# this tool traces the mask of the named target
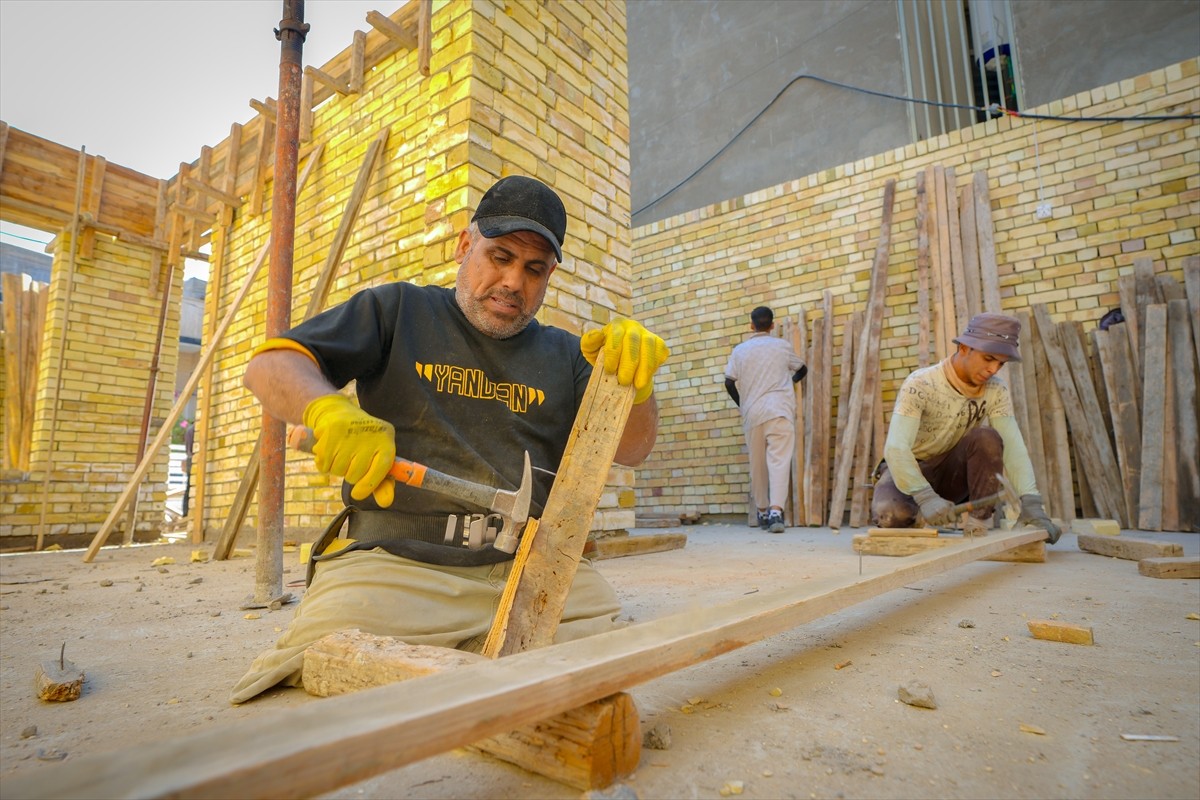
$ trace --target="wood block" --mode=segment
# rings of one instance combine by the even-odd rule
[[[701,516],[700,512],[685,512],[679,514],[678,517],[681,524],[697,524],[701,520]]]
[[[1115,520],[1107,519],[1074,519],[1070,525],[1070,532],[1076,534],[1112,536],[1119,536],[1121,532],[1120,526]]]
[[[472,748],[565,784],[585,790],[605,788],[636,770],[640,759],[641,733],[637,709],[630,694],[620,692],[534,724],[473,743]],[[445,648],[407,644],[395,639],[351,630],[329,635],[310,646],[304,655],[303,686],[311,694],[324,697],[338,695],[450,670],[489,659],[481,655]]]
[[[913,536],[909,537],[888,535],[877,537],[862,534],[853,536],[852,544],[854,551],[863,555],[873,555],[902,557],[962,542],[963,538],[954,536],[941,537]],[[1045,543],[1043,541],[1024,544],[979,560],[1007,562],[1040,563],[1045,562]],[[987,538],[980,536],[977,540]]]
[[[1125,538],[1082,534],[1077,537],[1079,550],[1101,555],[1137,561],[1148,558],[1159,557],[1174,557],[1184,555],[1180,544]]]
[[[1155,557],[1138,560],[1138,573],[1147,577],[1189,579],[1200,578],[1200,558],[1192,557]]]
[[[72,661],[61,658],[57,660],[43,661],[38,665],[35,677],[38,697],[43,700],[57,702],[65,702],[77,700],[81,695],[85,675]]]
[[[1075,644],[1088,645],[1094,645],[1092,628],[1050,620],[1027,620],[1028,627],[1033,637],[1037,639]]]
[[[935,528],[870,528],[868,531],[868,536],[877,537],[938,537],[938,530]]]
[[[686,544],[688,534],[678,533],[614,537],[606,537],[594,540],[595,550],[587,556],[593,560],[600,560],[632,555],[661,552],[683,548]]]

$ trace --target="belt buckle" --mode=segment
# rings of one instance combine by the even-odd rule
[[[478,550],[494,542],[503,522],[499,514],[472,514],[458,515],[450,514],[447,518],[444,540],[445,545],[460,546],[470,550]]]

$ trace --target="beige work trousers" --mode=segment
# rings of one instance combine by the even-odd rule
[[[410,644],[438,646],[480,652],[513,562],[473,567],[450,567],[431,565],[396,556],[377,548],[369,551],[353,551],[318,564],[313,579],[291,622],[273,648],[260,654],[233,690],[230,699],[234,705],[244,702],[277,685],[301,686],[304,650],[318,640],[340,630],[357,629],[370,634],[396,637]],[[615,629],[620,606],[612,587],[586,560],[580,561],[554,641],[562,642]]]
[[[752,498],[758,509],[763,510],[771,506],[785,508],[787,503],[795,442],[795,427],[790,419],[777,417],[750,428],[746,433],[750,465]]]

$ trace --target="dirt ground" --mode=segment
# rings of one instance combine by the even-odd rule
[[[624,784],[641,798],[775,798],[1188,798],[1200,797],[1200,620],[1200,581],[1141,578],[1134,562],[1083,553],[1068,533],[1041,564],[977,562],[899,589],[778,636],[632,688],[645,730],[669,731],[669,749],[644,749],[640,768]],[[253,613],[238,608],[254,589],[254,558],[191,563],[189,545],[166,544],[102,550],[90,565],[78,551],[0,556],[0,795],[6,775],[53,769],[81,756],[130,748],[318,700],[297,689],[279,689],[241,707],[228,705],[228,691],[260,650],[270,646],[295,608]],[[635,622],[860,569],[849,529],[791,528],[779,536],[729,524],[632,531],[632,535],[677,531],[689,534],[686,549],[596,562],[621,595],[627,617]],[[471,751],[455,750],[327,795],[337,798],[578,798],[581,792]],[[33,681],[37,662],[56,658],[65,642],[65,655],[88,674],[82,698],[72,703],[38,701]],[[1095,647],[1031,639],[1026,620],[1050,617],[1094,628]],[[933,711],[898,701],[898,687],[915,679],[929,686],[937,702]],[[1127,532],[1123,535],[1182,543],[1186,555],[1198,554],[1200,535]],[[296,553],[285,554],[285,583],[303,579]],[[1166,735],[1179,741],[1125,741],[1121,734]]]

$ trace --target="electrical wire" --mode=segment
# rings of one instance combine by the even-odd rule
[[[1001,114],[1026,119],[1071,122],[1126,122],[1131,121],[1146,122],[1200,119],[1200,114],[1135,116],[1125,117],[1099,116],[1095,117],[1079,116],[1075,117],[1067,116],[1030,114],[1002,108],[997,102],[985,107],[920,99],[868,89],[805,73],[801,73],[789,80],[764,107],[749,120],[724,146],[686,177],[660,196],[632,212],[631,216],[635,216],[660,202],[687,183],[717,159],[730,147],[797,82],[805,79],[865,94],[903,102],[984,113],[993,116]]]
[[[44,245],[48,244],[48,242],[4,231],[0,231],[0,236],[5,236]]]

